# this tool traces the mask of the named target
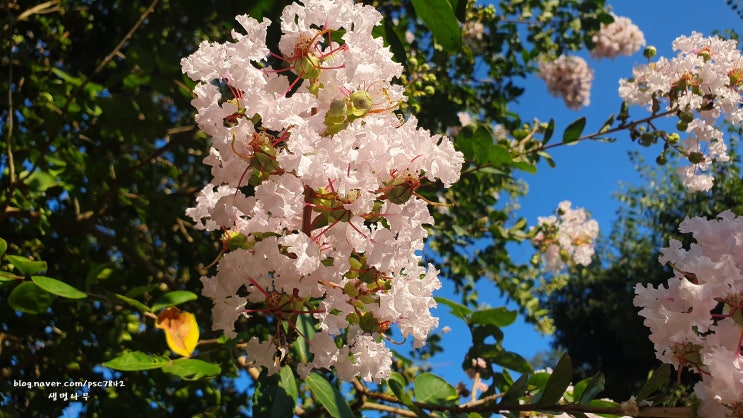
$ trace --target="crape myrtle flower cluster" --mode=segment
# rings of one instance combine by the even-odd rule
[[[590,104],[590,93],[594,76],[594,71],[582,57],[571,55],[561,55],[555,59],[547,59],[540,61],[538,77],[544,80],[551,95],[563,99],[567,107],[573,110],[577,110]],[[614,58],[620,55],[631,55],[638,51],[645,43],[644,35],[638,27],[632,23],[630,19],[613,15],[615,21],[607,25],[602,23],[599,32],[594,35],[592,40],[595,44],[590,53],[591,57],[598,59],[605,58]]]
[[[683,233],[691,233],[695,241],[685,250],[679,240],[671,240],[668,247],[661,249],[660,262],[672,268],[675,274],[665,286],[636,285],[634,304],[641,308],[640,315],[645,318],[644,323],[651,331],[650,338],[654,345],[658,359],[679,368],[688,368],[701,376],[701,381],[694,387],[694,393],[701,400],[700,417],[740,417],[743,413],[743,359],[741,351],[743,340],[743,217],[737,217],[729,210],[711,220],[698,217],[684,219],[679,229]]]
[[[687,134],[687,138],[677,144],[678,136],[669,136],[669,144],[677,146],[690,162],[690,166],[678,168],[685,186],[692,191],[707,191],[712,187],[713,178],[707,171],[713,161],[729,161],[722,132],[714,126],[721,116],[733,125],[739,124],[743,119],[743,110],[741,106],[741,88],[743,84],[743,60],[735,40],[724,40],[717,37],[704,37],[694,31],[690,36],[680,36],[673,43],[673,49],[679,53],[671,59],[661,57],[657,61],[635,67],[633,71],[633,78],[620,81],[619,95],[629,104],[644,106],[656,113],[660,110],[674,111],[678,119],[677,129]]]
[[[441,182],[446,188],[458,179],[463,159],[448,139],[418,128],[415,117],[403,121],[394,111],[404,98],[402,87],[391,82],[403,72],[381,40],[370,33],[383,17],[375,9],[347,0],[315,0],[286,7],[282,13],[279,51],[270,51],[265,42],[269,19],[260,22],[246,15],[236,17],[244,32],[232,31],[233,42],[217,43],[203,42],[194,54],[182,60],[183,71],[198,83],[194,90],[198,124],[212,139],[212,147],[204,162],[210,166],[213,178],[198,196],[195,206],[187,211],[201,230],[223,230],[225,251],[214,276],[202,278],[203,294],[213,299],[213,329],[237,338],[235,322],[242,316],[264,315],[277,329],[269,336],[252,335],[247,343],[246,360],[273,373],[287,360],[289,343],[298,337],[308,340],[311,361],[297,366],[301,376],[314,369],[335,369],[341,379],[350,380],[357,376],[371,382],[389,377],[392,351],[386,346],[387,332],[394,324],[404,337],[413,336],[415,348],[424,345],[429,331],[439,323],[429,310],[436,305],[431,293],[441,286],[434,266],[423,267],[416,251],[424,249],[425,225],[433,222],[427,203],[416,191],[423,181]],[[298,315],[312,315],[318,323],[315,336],[305,335],[294,325]]]
[[[599,32],[594,35],[592,39],[595,44],[594,48],[590,52],[591,57],[598,59],[606,58],[613,59],[621,55],[629,56],[639,51],[645,44],[645,40],[643,32],[627,17],[622,17],[612,14],[614,21],[609,24],[602,23]]]
[[[582,106],[588,106],[590,103],[590,94],[594,73],[583,58],[577,56],[567,55],[561,55],[557,59],[550,61],[540,61],[538,77],[543,79],[546,82],[549,93],[556,97],[561,97],[564,101],[567,107],[573,110],[578,110]]]
[[[539,217],[535,235],[532,239],[532,243],[544,257],[547,270],[553,273],[558,273],[567,267],[567,261],[585,266],[589,265],[594,252],[594,243],[599,231],[598,221],[590,219],[584,208],[571,209],[571,201],[563,201],[558,206],[557,215],[552,215],[548,217]]]

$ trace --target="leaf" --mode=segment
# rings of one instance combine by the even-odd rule
[[[518,404],[520,397],[525,393],[528,388],[529,378],[529,374],[525,374],[527,373],[521,375],[517,381],[513,383],[502,397],[499,403],[501,405]]]
[[[541,144],[546,145],[552,137],[554,130],[555,124],[554,119],[550,119],[548,125],[543,134],[543,139]]]
[[[603,133],[611,129],[612,126],[614,121],[615,115],[616,114],[611,114],[609,118],[605,121],[601,127],[598,132]]]
[[[296,401],[297,388],[293,373],[289,366],[284,366],[278,374],[268,376],[266,369],[263,369],[257,381],[253,397],[253,416],[260,417],[282,418],[294,415],[294,409]],[[287,387],[288,374],[292,377],[289,386],[293,385],[293,389]],[[293,390],[293,394],[288,393],[288,390]]]
[[[61,281],[51,278],[43,276],[32,276],[31,279],[40,288],[52,294],[72,299],[82,299],[87,297],[87,295],[70,285]]]
[[[180,355],[186,357],[190,356],[194,350],[198,342],[199,336],[199,330],[195,317],[192,313],[186,312],[181,313],[179,309],[174,307],[169,307],[162,311],[158,316],[156,323],[156,327],[164,330],[166,335],[166,341],[170,349]]]
[[[561,357],[547,381],[538,400],[534,402],[543,405],[553,405],[558,403],[563,396],[571,381],[573,372],[571,359],[569,355],[566,354]]]
[[[165,364],[162,368],[163,372],[175,375],[187,380],[197,380],[202,378],[215,376],[221,374],[221,368],[219,365],[196,359],[181,358]]]
[[[5,253],[6,252],[8,247],[7,243],[4,239],[0,238],[0,257],[2,257]]]
[[[421,410],[418,406],[414,404],[410,397],[406,394],[404,387],[404,379],[398,372],[393,372],[388,380],[388,385],[397,398],[408,408],[419,416],[424,418],[429,416]]]
[[[10,307],[17,311],[30,314],[39,314],[47,311],[55,299],[54,295],[43,290],[33,283],[27,281],[21,283],[14,288],[8,297],[8,303]]]
[[[10,272],[4,271],[0,271],[0,282],[7,282],[12,281],[23,280],[23,277],[18,276]]]
[[[454,404],[458,399],[458,395],[456,389],[445,380],[438,376],[431,373],[422,373],[415,378],[414,382],[414,391],[415,397],[418,402],[436,404],[440,405],[447,404]]]
[[[470,316],[470,323],[484,325],[494,325],[500,327],[506,326],[512,324],[517,318],[517,311],[511,311],[503,307],[498,307],[500,308],[489,309],[473,312]]]
[[[157,299],[154,303],[151,308],[152,311],[157,311],[161,309],[166,307],[178,305],[192,300],[196,300],[198,296],[194,293],[189,291],[181,290],[177,290],[166,293]]]
[[[603,373],[598,373],[590,378],[582,381],[575,385],[574,397],[579,398],[579,403],[583,405],[589,404],[598,394],[604,390],[605,379]],[[582,382],[586,382],[586,385],[581,390],[578,394],[578,387]]]
[[[28,259],[30,258],[14,255],[7,255],[6,257],[9,262],[25,276],[30,276],[39,273],[47,271],[47,266],[46,262],[42,261],[35,261]]]
[[[434,38],[443,48],[445,52],[456,53],[461,49],[461,32],[459,24],[450,3],[446,0],[411,0],[416,13],[423,21],[431,32]]]
[[[530,373],[532,369],[528,361],[518,354],[516,353],[504,351],[502,348],[495,350],[496,349],[484,350],[480,356],[508,369],[523,373]]]
[[[666,364],[663,364],[652,372],[649,378],[640,390],[636,396],[635,399],[638,404],[648,398],[651,394],[659,389],[669,381],[671,370],[670,365]]]
[[[576,120],[569,125],[565,130],[563,134],[562,144],[568,144],[576,142],[580,137],[585,127],[586,123],[586,117],[583,117]]]
[[[298,389],[296,381],[293,370],[289,365],[286,365],[280,369],[278,374],[279,376],[279,387],[283,389],[288,396],[292,399],[292,405],[295,404],[298,397]]]
[[[118,294],[114,294],[114,297],[119,300],[124,302],[140,311],[141,312],[151,312],[152,310],[148,307],[142,303],[134,299]]]
[[[296,325],[297,329],[305,338],[297,338],[293,344],[294,350],[297,355],[300,362],[305,363],[309,363],[309,344],[308,339],[310,342],[315,334],[314,323],[315,320],[311,314],[301,314],[297,316]]]
[[[434,297],[434,300],[438,303],[445,305],[451,308],[450,313],[455,316],[461,319],[464,319],[473,312],[470,309],[463,305],[445,298],[441,297]]]
[[[115,370],[128,371],[134,371],[156,369],[161,368],[170,361],[167,357],[150,355],[138,351],[134,351],[122,355],[106,362],[102,363],[102,366]]]
[[[329,414],[335,418],[354,418],[354,414],[339,391],[333,386],[322,376],[316,372],[312,372],[306,377],[305,381],[313,394],[315,399],[326,409]]]

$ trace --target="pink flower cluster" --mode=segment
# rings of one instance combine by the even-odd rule
[[[735,126],[743,120],[742,96],[743,78],[743,58],[734,40],[723,40],[717,37],[705,37],[695,32],[688,36],[681,36],[674,41],[673,48],[679,53],[672,59],[660,58],[655,62],[633,68],[633,78],[620,80],[619,94],[627,103],[643,106],[658,111],[663,105],[667,111],[674,111],[679,119],[677,128],[689,135],[678,145],[692,165],[678,169],[685,184],[692,191],[709,190],[714,182],[712,176],[706,172],[714,160],[725,161],[729,159],[722,132],[714,126],[720,116]]]
[[[433,223],[427,204],[415,190],[425,181],[440,181],[447,187],[457,180],[464,159],[448,139],[417,128],[414,116],[404,121],[394,112],[404,97],[402,88],[390,81],[401,75],[402,67],[393,61],[391,52],[370,32],[383,18],[375,9],[347,0],[314,0],[286,7],[282,13],[279,52],[271,52],[264,42],[270,20],[258,21],[246,15],[236,17],[245,32],[232,31],[233,42],[219,43],[203,42],[195,53],[182,60],[183,71],[196,82],[194,103],[198,125],[212,137],[212,147],[204,162],[210,166],[213,178],[198,196],[195,206],[187,211],[201,230],[223,230],[226,252],[220,260],[215,277],[202,277],[204,295],[213,299],[213,328],[236,338],[235,322],[242,316],[264,315],[277,329],[268,337],[252,336],[247,343],[247,360],[274,373],[286,359],[290,342],[300,337],[309,340],[310,362],[299,366],[300,374],[316,368],[334,368],[341,379],[381,380],[389,375],[392,355],[385,342],[389,328],[396,325],[403,337],[412,336],[416,347],[423,345],[431,328],[439,323],[429,310],[436,305],[431,293],[440,286],[436,268],[422,266],[419,254],[426,236],[424,225]],[[295,325],[297,315],[313,316],[318,328],[313,337],[303,334]]]
[[[620,17],[613,14],[614,22],[607,24],[602,24],[599,32],[593,36],[594,48],[591,52],[591,56],[598,59],[605,58],[613,59],[620,55],[632,55],[645,45],[645,40],[643,32],[627,17]]]
[[[636,286],[634,304],[642,308],[640,313],[651,332],[651,337],[658,359],[679,368],[686,367],[699,373],[702,379],[695,387],[694,392],[701,401],[700,415],[707,417],[739,417],[743,412],[743,358],[741,354],[743,339],[743,217],[736,217],[731,211],[725,211],[712,221],[698,217],[685,219],[680,225],[680,232],[692,234],[696,242],[684,249],[678,240],[671,240],[668,247],[661,250],[660,262],[671,267],[677,274],[667,282],[666,287]]]
[[[558,216],[539,217],[536,235],[532,238],[532,242],[545,257],[547,271],[558,273],[566,267],[568,261],[586,266],[590,264],[594,251],[594,242],[599,233],[598,221],[589,218],[584,208],[571,209],[571,202],[563,201],[558,205]]]
[[[582,106],[586,106],[590,104],[590,92],[593,79],[594,73],[582,57],[562,55],[553,61],[540,61],[538,77],[544,80],[551,95],[562,98],[569,109],[577,110]]]

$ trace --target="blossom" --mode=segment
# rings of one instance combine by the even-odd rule
[[[614,21],[609,24],[602,23],[599,32],[594,35],[592,39],[595,45],[591,52],[591,56],[598,59],[605,58],[612,59],[620,55],[631,55],[637,52],[645,43],[644,35],[641,30],[626,17],[620,17],[612,14]]]
[[[577,110],[582,106],[586,106],[590,104],[590,92],[593,79],[594,73],[582,57],[562,55],[553,61],[541,61],[539,65],[539,71],[538,76],[546,82],[548,90],[553,96],[562,98],[569,109]]]
[[[694,31],[690,36],[680,36],[673,43],[673,49],[679,53],[671,59],[661,57],[657,61],[634,67],[632,79],[620,79],[619,94],[627,104],[644,106],[656,113],[663,109],[679,118],[677,129],[687,134],[687,138],[678,144],[674,144],[688,160],[691,165],[678,169],[684,184],[690,191],[707,191],[712,187],[713,177],[707,173],[713,161],[729,161],[723,133],[714,126],[720,118],[736,125],[743,119],[741,88],[743,84],[743,58],[734,40],[726,40],[716,37],[705,37]]]
[[[267,338],[249,337],[247,361],[274,374],[280,367],[294,339],[307,338],[312,359],[296,368],[302,376],[314,369],[334,368],[341,379],[379,381],[390,376],[392,353],[386,345],[385,332],[396,326],[404,337],[412,336],[416,347],[422,346],[438,321],[429,310],[437,305],[431,294],[441,286],[434,266],[422,267],[420,254],[427,234],[425,226],[434,223],[426,202],[415,191],[426,182],[441,182],[446,188],[458,180],[463,158],[448,139],[419,128],[415,116],[403,121],[394,112],[405,98],[402,88],[391,81],[402,74],[402,66],[392,60],[392,54],[371,31],[383,18],[375,9],[349,0],[316,0],[288,6],[282,13],[278,50],[272,53],[264,42],[270,21],[237,16],[242,31],[232,31],[232,43],[203,42],[193,55],[182,60],[183,71],[198,83],[194,89],[197,124],[211,137],[211,150],[203,162],[211,167],[212,178],[187,212],[199,229],[223,231],[223,252],[214,275],[201,278],[204,295],[214,300],[213,327],[234,339],[240,335],[234,325],[241,317],[268,316],[276,328]],[[297,324],[298,317],[317,326],[314,336],[301,333]],[[269,68],[269,61],[281,61],[283,68]]]
[[[532,242],[544,255],[547,270],[554,273],[558,273],[567,266],[566,261],[586,266],[591,263],[591,258],[594,252],[594,242],[599,233],[598,221],[589,218],[584,208],[571,209],[572,204],[568,201],[563,201],[558,206],[558,216],[538,217],[538,222]]]
[[[729,210],[710,220],[698,217],[685,219],[680,225],[680,232],[691,233],[695,241],[686,250],[678,240],[671,240],[668,247],[661,249],[660,263],[669,265],[676,273],[665,286],[656,287],[637,285],[634,304],[641,308],[640,313],[649,328],[658,359],[680,368],[686,367],[701,374],[701,381],[695,385],[694,393],[701,401],[700,416],[709,417],[737,416],[743,408],[743,361],[741,355],[741,341],[743,329],[740,318],[743,299],[743,217],[737,217]]]

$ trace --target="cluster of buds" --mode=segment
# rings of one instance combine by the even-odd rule
[[[743,79],[743,58],[734,40],[723,40],[717,37],[704,37],[696,32],[690,36],[681,36],[674,41],[673,47],[678,53],[676,57],[669,59],[661,57],[657,61],[635,67],[633,71],[633,78],[620,80],[619,94],[627,104],[645,106],[655,114],[662,111],[677,117],[677,130],[688,134],[685,139],[678,141],[678,137],[669,137],[665,145],[679,150],[691,164],[678,169],[685,186],[692,191],[707,191],[713,186],[713,178],[708,172],[712,161],[729,161],[723,134],[715,125],[720,117],[734,125],[743,121],[742,95]],[[655,55],[655,48],[646,48],[645,56],[649,59]]]
[[[392,355],[386,344],[395,328],[405,338],[412,335],[416,348],[424,345],[429,331],[439,323],[429,310],[436,305],[431,293],[440,286],[435,267],[422,267],[420,255],[426,235],[424,225],[433,223],[427,203],[416,191],[425,182],[441,182],[446,188],[458,179],[463,159],[448,139],[417,128],[414,116],[404,121],[394,112],[404,100],[403,89],[391,82],[403,72],[381,40],[372,36],[372,30],[383,18],[375,9],[347,0],[317,0],[287,6],[282,13],[279,52],[271,52],[264,42],[270,20],[258,21],[248,16],[236,17],[245,32],[232,31],[233,43],[202,43],[194,54],[182,60],[183,71],[198,83],[194,90],[198,125],[213,138],[211,150],[204,162],[211,166],[213,178],[187,212],[199,229],[224,231],[224,255],[219,259],[216,275],[202,278],[204,295],[213,299],[213,329],[247,341],[246,361],[272,373],[288,362],[297,362],[288,346],[299,338],[306,339],[310,354],[307,363],[295,364],[302,375],[314,369],[335,369],[341,379],[381,380],[389,375]],[[276,327],[271,335],[246,335],[235,328],[240,317],[260,316]],[[302,333],[296,323],[300,316],[316,322],[314,335]]]
[[[532,244],[537,248],[539,254],[544,254],[547,270],[553,273],[558,273],[567,267],[567,261],[586,266],[590,264],[594,251],[594,242],[599,233],[598,221],[589,218],[584,208],[571,209],[571,202],[563,201],[558,205],[557,215],[552,215],[548,217],[539,217],[537,226],[533,232]]]
[[[679,368],[687,368],[701,375],[701,381],[694,387],[694,392],[701,401],[700,417],[740,417],[743,412],[743,356],[741,352],[743,341],[743,240],[743,217],[736,217],[731,211],[724,211],[714,221],[698,217],[685,219],[680,225],[680,232],[693,234],[695,242],[685,250],[679,240],[671,240],[668,247],[661,250],[660,262],[671,267],[675,273],[665,287],[636,285],[634,304],[641,308],[640,315],[645,318],[644,322],[651,332],[650,338],[654,345],[658,359]]]

